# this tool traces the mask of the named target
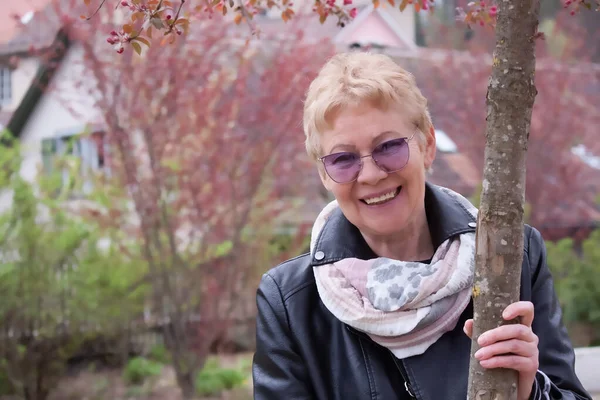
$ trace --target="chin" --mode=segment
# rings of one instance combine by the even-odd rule
[[[392,237],[397,235],[402,232],[402,228],[406,225],[406,221],[399,221],[393,222],[388,219],[385,223],[379,224],[370,223],[363,226],[363,229],[360,230],[365,233],[372,236],[385,237]]]

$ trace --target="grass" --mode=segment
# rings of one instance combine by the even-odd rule
[[[182,400],[173,369],[165,364],[158,375],[154,375],[140,384],[129,384],[124,377],[124,369],[99,370],[95,369],[85,369],[73,376],[64,377],[48,400]],[[242,380],[242,386],[228,390],[221,394],[215,395],[211,390],[207,390],[206,397],[198,396],[198,400],[252,400],[251,383],[251,353],[234,354],[210,358],[208,368],[204,368],[204,377],[210,375],[212,380],[219,380],[219,384],[228,387],[234,386]]]

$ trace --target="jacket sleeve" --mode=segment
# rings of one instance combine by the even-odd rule
[[[532,300],[535,310],[533,325],[533,331],[539,336],[539,367],[531,398],[535,400],[592,400],[591,396],[586,392],[576,375],[574,367],[575,355],[565,327],[562,322],[562,313],[554,287],[554,283],[546,262],[546,248],[541,235],[536,229],[532,228],[529,237],[529,261],[532,271]]]
[[[254,355],[252,370],[255,400],[270,400],[277,399],[304,400],[313,398],[309,385],[308,373],[302,358],[296,351],[292,338],[287,314],[279,287],[273,278],[265,273],[257,291],[257,316],[256,339],[256,351]]]

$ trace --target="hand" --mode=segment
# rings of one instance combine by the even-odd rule
[[[478,338],[479,349],[474,356],[479,360],[482,367],[487,369],[496,368],[507,368],[516,370],[519,374],[518,383],[518,400],[526,400],[530,398],[539,364],[538,338],[533,332],[531,328],[534,317],[534,307],[532,303],[521,301],[509,305],[504,311],[502,316],[506,320],[511,320],[520,317],[522,323],[502,326],[485,332]],[[464,332],[472,339],[473,319],[465,321]]]

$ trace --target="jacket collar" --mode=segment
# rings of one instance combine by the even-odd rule
[[[378,257],[369,247],[356,226],[350,223],[338,207],[329,218],[322,229],[311,255],[311,265],[316,266],[335,262],[345,258],[371,259]],[[434,247],[436,248],[447,239],[458,234],[475,231],[476,222],[472,215],[458,202],[439,187],[426,182],[425,197],[425,209]]]

